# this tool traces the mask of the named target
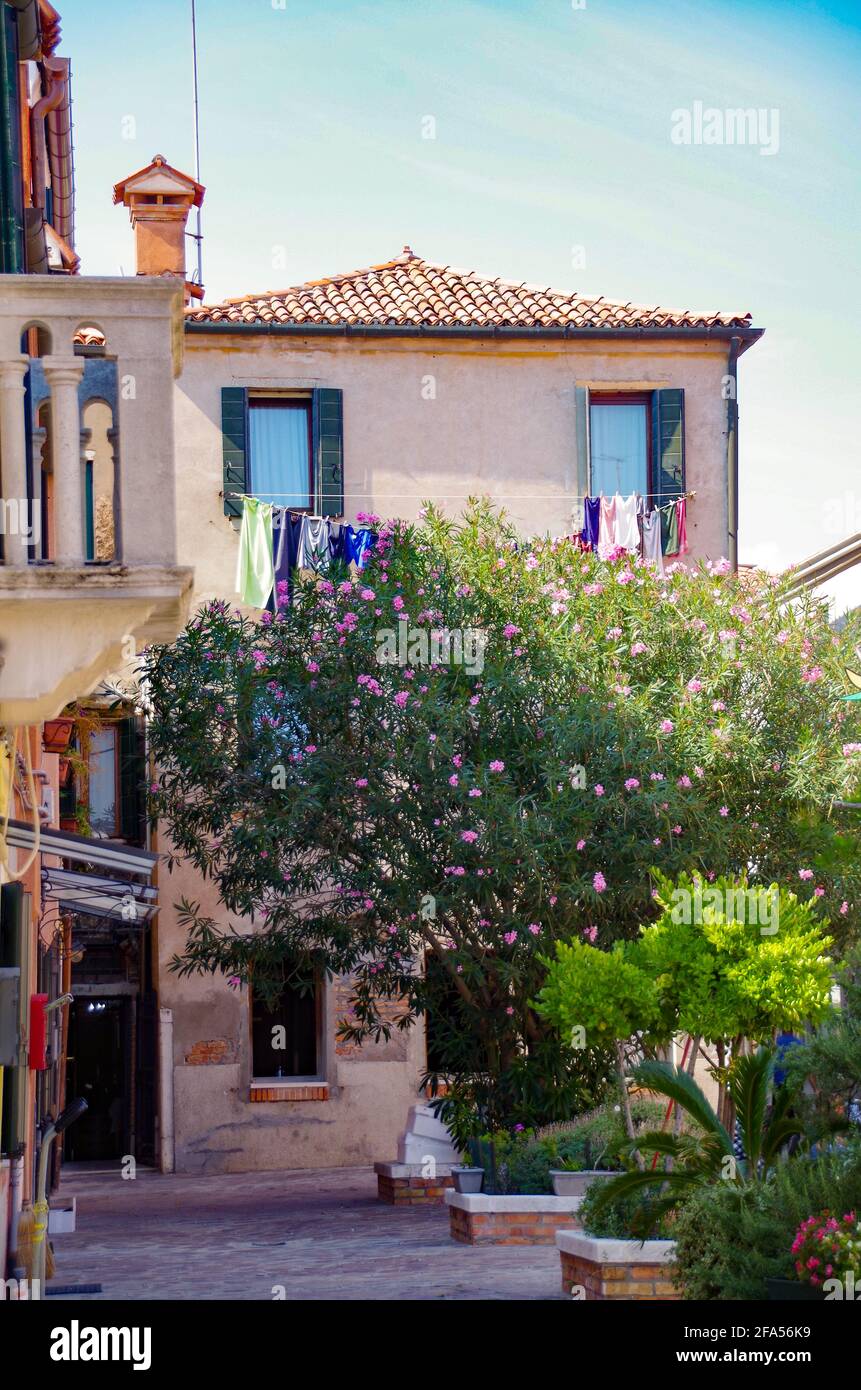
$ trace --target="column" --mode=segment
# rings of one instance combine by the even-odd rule
[[[24,409],[24,378],[30,362],[26,356],[19,356],[0,361],[0,501],[4,534],[4,553],[6,565],[22,567],[28,563],[28,550],[26,538],[30,520],[27,503],[25,418]]]
[[[83,358],[51,356],[41,359],[45,375],[51,391],[51,422],[54,475],[54,505],[55,561],[58,565],[79,566],[84,565],[86,552],[84,533],[80,420],[78,388],[85,366]]]

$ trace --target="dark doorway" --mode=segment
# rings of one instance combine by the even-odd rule
[[[65,1143],[66,1161],[116,1160],[129,1153],[129,1051],[131,1040],[131,1000],[126,996],[90,996],[78,997],[70,1010],[68,1049],[67,1095],[84,1097],[89,1109],[67,1132]]]

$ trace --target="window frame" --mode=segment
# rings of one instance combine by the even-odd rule
[[[647,499],[652,499],[655,495],[655,477],[653,432],[654,392],[638,390],[628,392],[621,390],[589,390],[589,460],[588,496],[593,497],[601,495],[594,491],[592,445],[591,412],[595,405],[603,406],[640,405],[644,408],[646,415],[646,490],[642,495]],[[605,497],[616,495],[604,493]]]
[[[306,417],[308,448],[308,506],[290,505],[289,511],[314,515],[316,499],[316,488],[313,431],[313,395],[308,392],[282,393],[250,389],[247,394],[248,435],[247,440],[247,488],[253,495],[254,489],[254,455],[251,446],[251,412],[255,409],[281,409],[304,410]],[[275,505],[287,505],[286,501]]]
[[[314,982],[315,1026],[315,1053],[317,1070],[314,1074],[288,1075],[279,1077],[275,1075],[267,1076],[257,1073],[255,1069],[254,1044],[254,994],[253,985],[249,982],[248,991],[247,1026],[249,1054],[249,1073],[251,1087],[265,1087],[326,1085],[326,1078],[324,1048],[324,1012],[325,989],[323,980],[317,975]]]

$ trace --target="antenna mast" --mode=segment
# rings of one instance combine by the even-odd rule
[[[195,181],[200,184],[199,98],[198,85],[198,68],[195,0],[191,0],[192,53],[193,63],[194,146],[195,160]],[[197,242],[197,283],[202,286],[202,244],[201,209],[198,205],[196,209],[196,233],[189,235]]]

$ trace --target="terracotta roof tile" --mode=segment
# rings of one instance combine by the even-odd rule
[[[496,327],[593,329],[600,332],[622,328],[680,328],[694,331],[714,327],[750,328],[752,315],[668,309],[555,291],[548,287],[484,277],[475,272],[426,262],[407,247],[399,258],[366,268],[313,281],[288,289],[227,299],[219,304],[190,306],[186,311],[188,322],[204,324],[265,324],[304,325],[492,328]]]

